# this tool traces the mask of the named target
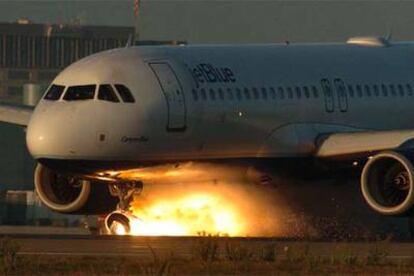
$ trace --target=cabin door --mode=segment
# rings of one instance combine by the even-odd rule
[[[334,111],[334,96],[332,87],[330,81],[326,79],[322,79],[324,80],[321,80],[321,84],[325,101],[325,110],[330,113]]]
[[[157,78],[166,100],[168,109],[168,117],[167,130],[172,131],[183,131],[186,127],[186,113],[185,100],[183,90],[180,84],[176,75],[171,66],[167,63],[150,63],[150,66]]]
[[[335,79],[334,82],[337,93],[339,108],[341,112],[347,112],[348,108],[348,97],[345,89],[345,85],[343,81],[340,79]]]

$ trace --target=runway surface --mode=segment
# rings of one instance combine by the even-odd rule
[[[159,256],[167,256],[172,254],[176,257],[192,259],[203,246],[208,238],[198,237],[139,237],[115,236],[59,235],[7,235],[12,239],[16,241],[20,247],[19,254],[26,255],[87,256],[105,256],[109,257],[124,256],[135,256],[141,259],[153,259],[153,252]],[[270,238],[213,238],[218,245],[220,254],[224,254],[224,247],[230,243],[245,247],[251,250],[261,250],[267,246],[273,245],[278,256],[286,256],[287,251],[298,252],[308,250],[310,254],[323,257],[345,254],[361,257],[367,256],[375,251],[387,254],[387,258],[397,260],[406,260],[414,257],[414,242],[407,241],[393,242],[384,241],[370,242],[363,241],[347,242],[315,241],[280,239]]]

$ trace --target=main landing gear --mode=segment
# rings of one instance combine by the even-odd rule
[[[110,184],[110,191],[112,195],[119,198],[119,202],[117,208],[117,210],[109,214],[105,219],[105,225],[107,232],[112,235],[126,235],[130,234],[131,230],[131,220],[138,219],[130,212],[129,208],[134,196],[139,195],[141,192],[143,187],[143,183],[139,181],[134,181],[130,182],[118,182],[114,184]]]

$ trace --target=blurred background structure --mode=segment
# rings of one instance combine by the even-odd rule
[[[134,31],[132,27],[115,27],[56,25],[50,24],[34,24],[24,18],[15,23],[0,23],[0,100],[5,101],[19,103],[23,100],[23,96],[22,89],[25,84],[37,84],[38,88],[33,85],[26,88],[28,93],[36,93],[34,90],[38,89],[43,91],[53,78],[64,68],[73,62],[85,56],[104,50],[120,47],[126,44],[127,39]]]
[[[194,1],[172,0],[139,0],[138,18],[134,17],[134,0],[75,1],[71,0],[1,0],[0,5],[0,21],[13,22],[20,18],[28,18],[33,21],[56,24],[114,26],[132,26],[137,22],[141,40],[166,40],[170,39],[185,40],[192,44],[197,43],[274,43],[288,40],[294,42],[346,41],[349,37],[361,35],[386,35],[392,28],[394,40],[414,40],[412,29],[414,18],[412,14],[414,7],[414,1],[388,0],[353,1],[345,0],[262,0],[258,1],[242,0],[200,0]]]

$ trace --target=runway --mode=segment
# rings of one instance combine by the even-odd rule
[[[127,257],[135,256],[142,260],[151,259],[155,256],[172,256],[185,259],[192,259],[197,252],[205,247],[209,238],[201,237],[140,237],[118,236],[96,236],[74,235],[7,235],[18,243],[20,248],[18,254],[23,255],[88,256]],[[386,254],[386,258],[393,260],[406,260],[414,257],[414,242],[408,241],[391,242],[387,241],[371,241],[337,242],[317,240],[300,240],[268,238],[224,238],[209,239],[218,245],[219,254],[225,254],[225,248],[229,244],[245,247],[253,251],[259,251],[266,247],[273,246],[277,256],[285,256],[290,252],[298,253],[305,251],[315,256],[325,257],[348,254],[358,257],[363,257],[373,254]]]

